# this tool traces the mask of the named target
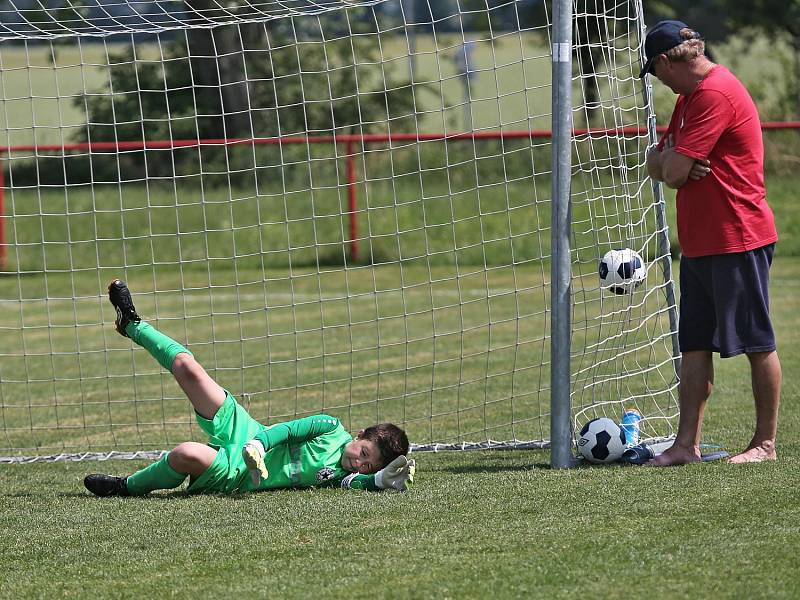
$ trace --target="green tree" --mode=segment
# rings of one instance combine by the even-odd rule
[[[787,80],[785,85],[786,95],[785,102],[788,118],[800,118],[800,0],[753,0],[746,3],[731,1],[726,3],[731,23],[745,31],[762,33],[774,40],[785,40],[791,49],[790,55],[784,58],[786,62],[785,75]]]
[[[645,0],[644,6],[647,24],[651,25],[663,18],[674,18],[682,20],[702,33],[714,59],[714,43],[727,40],[733,36],[750,42],[760,35],[766,35],[770,40],[786,42],[791,51],[786,54],[776,53],[775,59],[783,64],[784,74],[779,86],[771,86],[772,102],[783,114],[775,114],[774,118],[800,118],[800,0],[755,0],[748,2],[737,0],[708,0],[700,3],[695,0]],[[780,97],[774,98],[777,93]]]
[[[739,0],[704,0],[700,3],[696,0],[644,0],[643,7],[646,25],[651,26],[663,19],[677,19],[685,22],[697,31],[701,32],[706,42],[716,43],[722,41],[730,34],[732,25],[731,21],[723,16],[729,13],[730,7]]]
[[[20,33],[20,39],[27,35],[44,36],[58,36],[70,34],[74,31],[87,28],[87,18],[90,12],[86,0],[54,0],[44,3],[32,3],[19,7],[11,0],[0,0],[0,6],[6,15],[15,14],[13,30]]]
[[[318,18],[293,17],[266,22],[186,28],[172,40],[164,33],[157,37],[163,55],[147,59],[152,40],[136,41],[109,58],[107,88],[76,98],[75,103],[86,109],[88,125],[77,141],[109,141],[271,137],[306,134],[323,135],[376,131],[413,131],[416,106],[420,86],[411,86],[404,69],[383,69],[375,24],[368,9],[352,8]],[[144,165],[142,152],[114,157],[125,172],[139,172],[146,167],[151,175],[167,174],[173,166],[161,156],[151,164]],[[202,17],[207,22],[214,15],[204,8],[211,0],[187,0],[189,26]],[[177,164],[190,153],[174,152],[172,161]]]

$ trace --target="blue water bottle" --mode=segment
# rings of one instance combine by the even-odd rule
[[[620,425],[625,437],[626,446],[629,447],[637,446],[639,444],[640,434],[640,428],[639,423],[642,418],[641,412],[634,408],[629,408],[623,414]]]

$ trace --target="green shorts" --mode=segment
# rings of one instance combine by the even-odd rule
[[[236,491],[250,491],[254,489],[248,470],[242,457],[241,451],[245,443],[254,438],[257,433],[263,429],[262,425],[252,418],[230,393],[226,391],[226,398],[211,421],[196,413],[196,419],[199,425],[209,435],[209,445],[218,450],[217,455],[209,468],[198,478],[190,482],[187,491],[191,493],[230,493]]]

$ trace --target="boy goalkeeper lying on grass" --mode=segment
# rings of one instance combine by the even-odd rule
[[[394,424],[384,423],[364,429],[353,439],[336,418],[325,415],[312,416],[267,427],[255,421],[233,397],[210,377],[187,349],[143,321],[136,312],[127,285],[122,280],[113,280],[109,286],[109,297],[117,312],[116,327],[118,332],[145,348],[164,368],[170,370],[194,407],[199,425],[209,435],[209,443],[185,442],[151,465],[127,477],[91,474],[84,479],[84,487],[97,496],[140,496],[155,490],[177,488],[189,475],[190,481],[187,491],[191,493],[224,493],[286,488],[339,485],[344,488],[375,490],[390,489],[404,491],[413,481],[415,462],[406,458],[410,445],[405,432]]]

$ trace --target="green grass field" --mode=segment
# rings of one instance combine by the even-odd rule
[[[239,596],[297,598],[321,597],[460,598],[573,597],[591,590],[595,596],[611,598],[629,593],[674,598],[795,598],[800,514],[795,491],[800,482],[800,411],[797,407],[800,321],[797,305],[800,259],[784,258],[777,260],[773,271],[772,301],[784,371],[783,403],[779,441],[780,460],[773,464],[732,466],[716,462],[664,470],[620,467],[595,467],[559,472],[549,470],[547,451],[418,453],[418,478],[408,494],[374,494],[336,490],[288,491],[241,496],[188,497],[180,493],[158,493],[142,499],[96,499],[82,489],[81,478],[96,470],[125,474],[147,463],[126,461],[41,464],[0,467],[0,520],[4,534],[0,540],[0,598],[114,598]],[[746,360],[742,357],[716,362],[717,385],[707,413],[704,440],[734,452],[748,441],[754,419]]]

